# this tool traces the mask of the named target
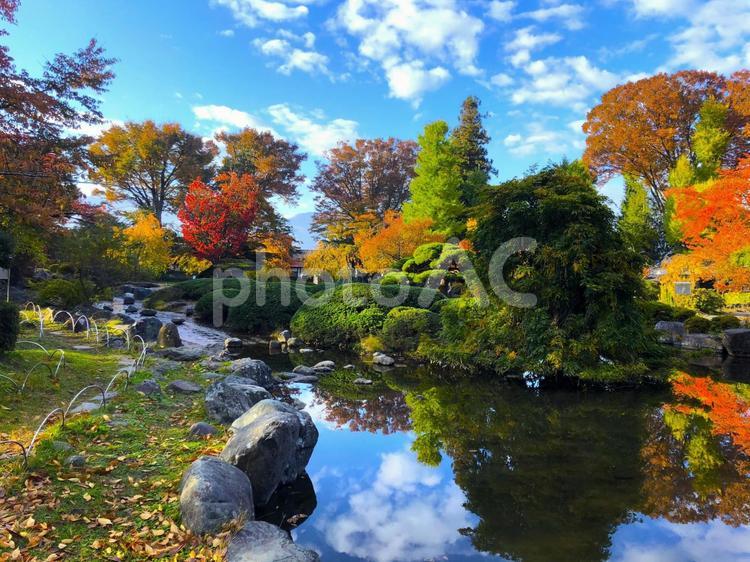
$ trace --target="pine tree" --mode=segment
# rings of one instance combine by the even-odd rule
[[[452,131],[450,141],[457,159],[461,181],[462,202],[466,205],[476,205],[476,195],[479,189],[488,183],[491,174],[495,172],[492,166],[492,162],[488,157],[486,145],[490,142],[490,138],[482,123],[482,115],[479,110],[481,102],[476,96],[469,96],[463,102],[459,118],[459,125]]]
[[[618,226],[626,241],[635,251],[646,255],[653,256],[658,237],[653,221],[653,215],[646,188],[635,178],[631,176],[625,176],[625,196],[621,205],[621,213],[618,222]]]
[[[403,208],[404,219],[408,222],[419,219],[431,218],[434,224],[433,230],[449,236],[460,236],[465,228],[464,215],[464,206],[461,200],[461,186],[462,182],[459,172],[459,159],[447,135],[449,128],[445,121],[437,121],[427,125],[418,140],[420,148],[415,168],[415,175],[410,184],[411,199]]]

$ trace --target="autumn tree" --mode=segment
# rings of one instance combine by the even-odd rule
[[[465,228],[464,206],[461,201],[461,190],[462,180],[459,171],[459,160],[447,135],[449,128],[445,121],[437,121],[427,125],[418,140],[420,149],[415,168],[415,175],[410,184],[410,200],[404,207],[404,219],[408,222],[427,219],[432,220],[434,230],[448,236],[461,234]]]
[[[663,191],[668,187],[669,175],[684,154],[693,166],[698,160],[691,140],[706,100],[716,100],[727,107],[725,125],[729,135],[722,163],[724,167],[732,167],[740,156],[750,148],[750,137],[741,133],[750,120],[750,109],[740,104],[734,105],[734,98],[743,103],[746,98],[747,80],[739,72],[728,79],[714,73],[703,71],[682,71],[669,75],[663,73],[615,87],[603,95],[601,102],[588,113],[583,129],[587,135],[584,162],[597,174],[599,182],[606,182],[616,174],[629,175],[641,181],[651,190],[655,202],[661,209],[664,199]]]
[[[258,188],[252,175],[246,174],[240,176],[233,173],[216,176],[212,187],[200,180],[193,181],[190,185],[183,204],[177,214],[182,224],[182,233],[185,240],[194,250],[198,257],[216,263],[222,258],[236,256],[246,244],[257,210],[257,194]]]
[[[390,138],[386,139],[359,139],[353,144],[341,143],[326,154],[326,160],[317,164],[318,170],[310,190],[316,193],[316,209],[313,221],[313,231],[323,233],[329,225],[356,220],[359,215],[372,214],[382,220],[387,210],[400,210],[409,195],[409,183],[413,175],[417,149],[417,143]]]
[[[655,227],[654,215],[649,198],[649,193],[639,180],[626,175],[625,180],[625,195],[621,207],[621,211],[618,221],[618,227],[623,236],[625,242],[635,251],[656,259],[656,246],[659,235]]]
[[[130,122],[123,125],[114,125],[104,132],[90,147],[90,156],[93,166],[90,172],[91,179],[104,185],[108,199],[112,201],[129,200],[140,209],[152,213],[161,225],[163,212],[174,210],[179,206],[190,182],[196,178],[207,179],[211,171],[210,164],[216,154],[216,147],[210,142],[206,143],[200,137],[187,132],[177,123],[158,125],[149,119],[141,123]]]
[[[154,215],[146,212],[138,212],[132,225],[122,230],[124,241],[121,251],[122,258],[128,264],[135,275],[145,274],[152,277],[157,277],[167,271],[172,260],[171,253],[170,232],[161,226]]]
[[[491,174],[495,172],[487,153],[487,146],[490,142],[490,138],[482,123],[482,115],[479,110],[480,100],[474,96],[469,96],[464,100],[459,117],[459,124],[451,133],[450,138],[451,146],[457,160],[458,170],[462,181],[461,190],[461,202],[470,207],[477,203],[476,197],[479,189],[488,183]]]
[[[108,58],[96,41],[91,40],[87,46],[70,55],[58,54],[45,64],[42,73],[37,77],[17,67],[6,45],[0,45],[0,228],[10,231],[17,242],[17,255],[40,252],[39,243],[46,235],[59,230],[75,212],[74,205],[80,195],[76,183],[77,176],[85,160],[85,148],[92,138],[75,132],[85,125],[98,124],[102,118],[99,95],[105,91],[114,76],[111,69],[115,59]],[[0,19],[13,24],[18,1],[2,0],[0,4]],[[0,36],[8,34],[6,30],[0,30]]]
[[[362,263],[365,270],[372,272],[383,270],[392,267],[395,262],[410,257],[418,246],[431,242],[441,242],[445,240],[445,236],[431,231],[432,219],[417,219],[407,224],[398,213],[390,211],[385,216],[384,225],[375,235],[358,240],[359,254]]]

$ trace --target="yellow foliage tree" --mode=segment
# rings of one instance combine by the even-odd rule
[[[123,261],[133,269],[135,274],[144,274],[155,277],[164,273],[168,268],[172,260],[170,253],[171,244],[169,231],[162,227],[156,217],[152,213],[140,212],[135,216],[133,225],[121,231],[125,239],[124,250],[122,254]]]

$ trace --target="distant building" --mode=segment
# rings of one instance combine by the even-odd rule
[[[302,251],[292,253],[291,269],[290,273],[292,279],[304,278],[303,272],[304,268],[304,264],[307,257],[313,250],[300,250]]]

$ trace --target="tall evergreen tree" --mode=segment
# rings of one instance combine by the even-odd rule
[[[463,102],[459,117],[459,124],[451,133],[450,142],[458,163],[458,168],[461,180],[461,201],[466,205],[476,205],[476,195],[479,189],[488,183],[491,174],[495,172],[492,166],[492,162],[488,157],[486,145],[490,142],[490,138],[482,123],[482,115],[479,109],[481,102],[476,96],[469,96]]]
[[[650,258],[654,257],[655,249],[658,239],[658,234],[654,225],[652,209],[649,202],[648,193],[644,185],[633,176],[625,176],[625,196],[621,205],[621,213],[618,221],[618,225],[625,241],[632,249]]]

